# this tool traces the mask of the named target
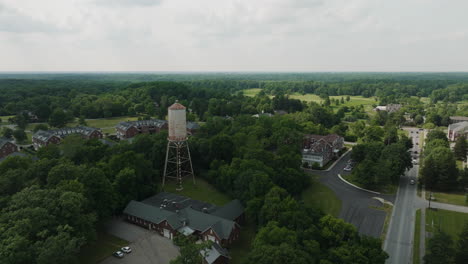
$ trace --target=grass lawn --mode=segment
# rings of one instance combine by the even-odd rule
[[[253,223],[246,223],[245,225],[241,227],[241,231],[239,239],[234,242],[229,248],[229,252],[232,258],[230,262],[232,264],[240,264],[245,256],[247,256],[251,249],[251,245],[255,236],[256,231]]]
[[[311,182],[309,188],[303,191],[302,196],[304,203],[313,207],[318,208],[325,212],[325,213],[330,214],[337,217],[339,215],[341,208],[341,201],[331,189],[322,184],[317,180],[317,176],[313,175],[311,177]]]
[[[338,106],[338,107],[333,104],[332,105],[333,108],[337,108],[340,106],[360,106],[358,105],[370,106],[377,103],[374,97],[367,98],[360,96],[350,96],[350,101],[346,101],[347,95],[342,95],[338,96],[330,96],[330,99],[337,99],[341,100],[342,96],[345,100],[345,103]],[[289,98],[294,99],[298,99],[302,101],[321,103],[324,101],[318,95],[312,94],[306,94],[294,93],[289,95]],[[251,89],[247,89],[243,90],[243,95],[252,97],[258,94],[261,90],[261,88],[255,88]]]
[[[246,96],[253,97],[257,95],[262,89],[260,88],[253,88],[251,89],[247,89],[243,90],[243,94]]]
[[[464,169],[463,165],[463,161],[459,160],[456,160],[456,162],[457,168],[461,170]]]
[[[82,264],[94,264],[100,262],[122,247],[127,245],[129,243],[124,240],[108,234],[106,233],[98,233],[97,241],[84,246],[81,249],[79,257],[79,262]]]
[[[232,200],[228,196],[218,190],[203,179],[199,177],[195,177],[196,184],[194,185],[192,180],[187,178],[183,182],[183,191],[177,191],[175,181],[171,180],[166,182],[164,187],[164,191],[176,193],[185,196],[195,199],[211,203],[216,205],[221,206],[227,203]]]
[[[415,227],[414,237],[413,250],[413,264],[419,264],[420,262],[420,246],[421,218],[421,209],[417,209],[419,210],[416,210]]]
[[[453,204],[455,205],[468,206],[468,203],[466,203],[466,198],[465,194],[461,193],[446,193],[436,192],[432,192],[432,193],[436,200],[435,201],[443,203]],[[426,199],[429,199],[430,192],[426,191]]]
[[[377,189],[373,189],[365,188],[364,185],[359,182],[358,181],[353,174],[349,174],[347,175],[341,175],[345,180],[359,187],[369,190],[379,192],[385,194],[396,194],[398,187],[398,185],[396,185],[390,184]]]
[[[460,232],[465,223],[468,222],[468,213],[463,213],[438,209],[439,210],[427,209],[426,212],[426,232],[434,232],[438,230],[440,225],[440,229],[450,235],[451,235],[454,240],[457,240]]]

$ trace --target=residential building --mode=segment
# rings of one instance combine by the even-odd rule
[[[454,123],[449,125],[447,133],[447,137],[449,141],[455,141],[459,136],[464,135],[467,137],[468,137],[468,121],[462,121],[464,122],[460,122]]]
[[[18,146],[7,139],[5,138],[0,138],[0,159],[7,157],[9,155],[18,151]]]
[[[462,116],[451,116],[449,117],[450,121],[451,124],[463,122],[468,121],[468,117]]]
[[[167,121],[163,120],[151,119],[153,120],[147,120],[127,121],[119,123],[116,127],[116,131],[118,139],[126,139],[131,138],[139,134],[152,134],[161,132],[163,130],[168,130],[168,125]]]
[[[325,166],[326,164],[334,158],[338,157],[339,153],[344,147],[344,138],[338,135],[334,134],[324,136],[320,135],[305,135],[304,137],[302,155],[302,163],[308,163],[309,167],[317,163],[321,167]]]
[[[204,258],[204,264],[227,264],[231,258],[229,255],[228,251],[220,246],[216,243],[214,243],[211,248],[210,248],[206,250],[201,250],[200,252],[201,254]]]
[[[50,131],[38,130],[32,137],[32,139],[33,145],[36,150],[40,148],[41,147],[46,146],[50,144],[57,144],[61,141],[61,137],[57,136]]]
[[[374,108],[374,111],[388,111],[386,112],[390,113],[396,112],[401,109],[402,105],[400,104],[389,104],[385,106],[378,106]]]
[[[82,126],[76,127],[69,127],[52,130],[44,131],[45,130],[40,130],[33,135],[32,138],[33,145],[36,150],[42,146],[46,146],[50,144],[57,144],[64,138],[70,135],[75,134],[79,135],[86,139],[103,139],[103,134],[99,129],[95,128],[88,127]]]
[[[244,218],[243,208],[238,200],[234,200],[222,207],[217,206],[175,194],[162,192],[141,202],[132,201],[128,204],[123,213],[127,221],[131,222],[157,232],[167,238],[171,239],[178,233],[188,236],[192,235],[206,241],[210,240],[222,246],[228,246],[239,237],[240,229],[240,224]]]

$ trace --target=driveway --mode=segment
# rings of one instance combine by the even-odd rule
[[[337,196],[342,201],[342,205],[339,217],[347,222],[352,224],[358,229],[359,233],[377,238],[381,236],[386,215],[384,211],[375,209],[373,208],[382,204],[372,197],[382,198],[393,203],[395,199],[395,195],[379,195],[360,190],[347,184],[337,177],[338,174],[347,174],[343,169],[350,158],[350,151],[341,158],[330,171],[307,171],[308,173],[315,174],[320,176],[320,182],[332,189]]]
[[[161,236],[155,232],[143,228],[126,222],[120,219],[112,219],[109,223],[106,231],[113,235],[126,240],[130,242],[129,246],[132,248],[132,253],[126,254],[124,258],[120,259],[110,256],[100,263],[103,264],[167,264],[179,255],[179,249],[168,239]]]

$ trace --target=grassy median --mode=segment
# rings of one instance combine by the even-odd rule
[[[421,209],[417,209],[419,210],[416,210],[415,227],[414,237],[413,250],[413,264],[419,264],[420,262],[420,246],[421,226]]]

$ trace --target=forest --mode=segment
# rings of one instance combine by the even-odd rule
[[[464,74],[366,74],[362,73],[318,74],[232,74],[207,74],[60,74],[56,75],[42,74],[2,74],[0,81],[0,114],[12,116],[10,121],[23,130],[30,122],[46,122],[53,127],[64,127],[69,120],[129,116],[165,119],[168,106],[177,100],[188,107],[187,120],[203,122],[200,131],[189,139],[195,172],[231,198],[240,200],[246,208],[247,218],[255,225],[256,233],[251,249],[242,263],[384,263],[388,256],[382,249],[382,240],[360,235],[354,226],[302,203],[301,193],[310,183],[308,176],[303,172],[300,152],[303,135],[335,133],[359,144],[353,153],[353,158],[360,163],[354,172],[366,187],[395,184],[402,173],[412,165],[407,150],[412,146],[407,137],[398,134],[397,128],[406,122],[405,111],[419,126],[425,121],[418,118],[427,108],[431,116],[425,124],[443,125],[447,116],[460,110],[453,103],[467,99],[468,79]],[[96,140],[87,140],[72,136],[65,138],[61,144],[45,146],[29,157],[11,157],[0,163],[0,259],[6,263],[76,263],[80,248],[94,241],[108,219],[119,214],[130,200],[141,200],[161,190],[161,176],[164,163],[167,133],[163,132],[155,135],[140,135],[131,142],[121,141],[111,146]],[[407,103],[400,112],[368,115],[361,106],[346,107],[335,101],[336,109],[332,109],[329,95],[358,95],[378,98],[379,103]],[[314,93],[324,99],[325,103],[307,102],[288,97],[292,93]],[[262,92],[252,97],[244,96],[242,89],[263,88]],[[284,115],[252,117],[255,113],[272,113],[279,110],[285,111]],[[431,105],[426,107],[419,99],[410,97],[430,97]],[[445,148],[446,143],[435,140],[434,148]],[[449,178],[436,180],[454,182]]]

